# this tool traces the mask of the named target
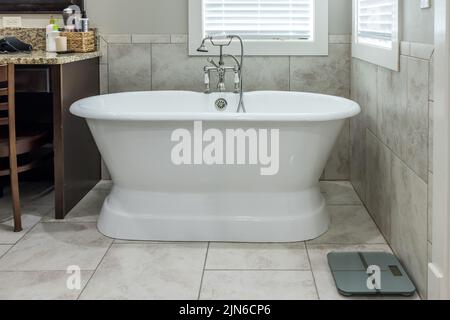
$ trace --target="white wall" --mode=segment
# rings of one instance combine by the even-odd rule
[[[186,34],[188,30],[188,0],[85,0],[88,13],[94,27],[98,27],[102,33],[113,34],[118,34],[122,33],[126,34],[137,33],[150,34],[154,33],[171,34]],[[351,34],[351,0],[330,0],[330,19],[329,24],[330,34]],[[23,17],[23,27],[38,27],[45,26],[48,22],[48,15],[27,15]]]
[[[404,41],[421,43],[434,44],[434,9],[420,9],[420,0],[403,0],[403,37],[402,37]]]
[[[94,26],[98,27],[104,33],[187,33],[188,17],[187,12],[188,0],[85,0],[90,18]],[[434,10],[430,9],[424,10],[420,9],[420,0],[403,0],[403,40],[412,42],[429,43],[434,43]],[[330,19],[329,24],[330,34],[351,34],[351,0],[330,0]],[[23,27],[44,27],[48,22],[48,15],[24,15],[23,20]]]
[[[188,29],[188,0],[133,0],[129,1],[117,0],[86,0],[87,9],[91,18],[103,33],[187,33]],[[351,0],[330,0],[330,34],[347,34],[351,33]],[[132,7],[129,3],[133,3]]]

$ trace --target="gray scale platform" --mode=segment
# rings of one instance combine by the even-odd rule
[[[396,295],[411,296],[415,293],[416,289],[406,272],[397,258],[393,255],[388,253],[379,252],[361,253],[363,252],[343,253],[333,252],[328,255],[328,262],[336,284],[339,293],[345,296],[362,295]],[[373,289],[369,289],[367,285],[367,281],[370,275],[367,273],[368,267],[374,265],[380,267],[380,283],[381,287],[380,290]]]

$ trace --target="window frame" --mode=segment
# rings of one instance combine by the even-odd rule
[[[287,40],[283,39],[277,40],[244,40],[245,50],[245,55],[250,56],[328,56],[329,35],[328,24],[328,0],[314,0],[315,4],[314,16],[314,38],[312,41],[308,40]],[[189,55],[194,56],[217,55],[219,49],[209,46],[210,52],[206,53],[197,52],[197,49],[202,42],[204,33],[203,28],[203,0],[189,0]],[[233,54],[240,54],[240,48],[237,43],[233,43],[229,51]]]
[[[379,46],[359,42],[358,31],[358,0],[353,0],[352,11],[352,32],[353,36],[352,43],[352,57],[360,59],[386,68],[391,70],[398,71],[400,70],[400,15],[401,9],[399,0],[394,0],[394,15],[392,41],[392,48],[386,48]]]

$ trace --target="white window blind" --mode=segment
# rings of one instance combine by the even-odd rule
[[[358,20],[357,24],[358,30],[358,37],[360,42],[363,42],[384,47],[391,47],[393,38],[393,29],[395,16],[394,15],[394,0],[358,0]]]
[[[203,0],[203,24],[205,36],[212,36],[232,34],[237,34],[247,40],[272,39],[296,39],[313,40],[314,34],[314,0]]]

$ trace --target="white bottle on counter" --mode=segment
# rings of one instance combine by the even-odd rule
[[[60,33],[57,25],[48,25],[46,31],[46,51],[49,52],[55,52],[57,51],[56,42],[56,38],[60,36]]]

